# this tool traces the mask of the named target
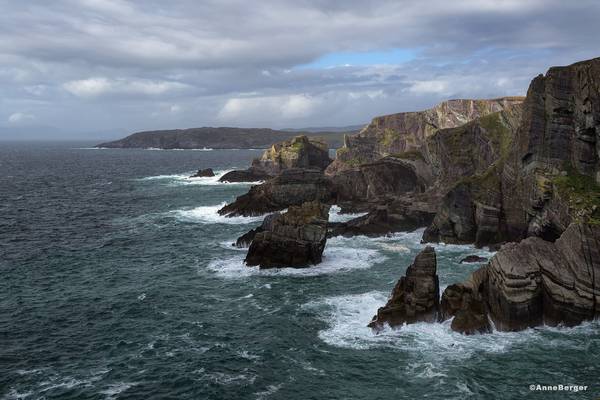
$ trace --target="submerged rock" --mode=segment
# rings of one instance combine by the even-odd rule
[[[469,255],[460,260],[460,263],[483,263],[488,261],[488,259],[487,258],[475,255]]]
[[[190,178],[205,177],[213,177],[215,176],[214,171],[210,168],[206,168],[208,169],[200,169],[194,174],[190,176]]]
[[[279,268],[286,267],[301,268],[320,263],[327,238],[327,226],[329,214],[329,206],[316,201],[304,203],[300,206],[290,206],[287,212],[267,217],[263,226],[264,230],[255,234],[247,254],[245,261],[248,266],[260,266],[260,268]]]
[[[377,313],[368,326],[375,329],[380,329],[386,324],[393,326],[418,322],[434,322],[438,320],[439,302],[439,281],[436,272],[437,265],[435,249],[429,246],[416,256],[413,263],[406,269],[406,275],[400,278],[393,290],[391,296],[386,305],[378,309]]]

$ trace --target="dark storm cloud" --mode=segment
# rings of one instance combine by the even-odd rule
[[[485,97],[524,93],[530,79],[550,66],[597,56],[597,39],[600,35],[600,4],[596,1],[489,0],[421,1],[327,1],[321,0],[248,2],[242,1],[158,1],[94,0],[18,1],[0,0],[0,89],[0,124],[15,126],[29,124],[54,125],[79,131],[119,127],[126,130],[207,125],[299,126],[306,125],[344,125],[368,121],[373,115],[423,108],[450,97]],[[414,60],[384,65],[369,62],[369,52],[392,52],[399,49],[415,54]],[[364,58],[359,64],[311,67],[311,63],[329,54],[351,54]]]

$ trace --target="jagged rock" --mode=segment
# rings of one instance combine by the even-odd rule
[[[386,305],[378,309],[377,313],[368,326],[375,329],[380,329],[386,324],[394,326],[424,321],[433,322],[438,319],[439,303],[439,282],[436,272],[437,264],[435,251],[433,247],[428,246],[420,253],[416,257],[413,263],[407,268],[406,276],[400,278],[393,290],[391,296]]]
[[[265,181],[271,178],[271,175],[265,173],[261,171],[251,168],[245,170],[237,170],[231,171],[223,175],[219,180],[221,182],[233,182],[231,183],[240,182],[254,182]]]
[[[286,141],[274,144],[268,149],[263,154],[260,158],[253,161],[252,168],[266,173],[272,175],[276,175],[287,169],[297,168],[316,169],[324,170],[332,161],[329,157],[329,148],[326,142],[313,138],[301,135]]]
[[[233,245],[235,247],[242,248],[249,247],[256,235],[258,233],[270,230],[272,230],[273,222],[277,217],[280,213],[274,213],[266,216],[263,221],[261,225],[253,229],[239,237]]]
[[[303,203],[317,200],[324,203],[330,202],[335,195],[331,181],[323,175],[322,171],[306,169],[291,169],[283,171],[280,175],[250,189],[248,193],[240,196],[233,202],[219,210],[219,215],[234,216],[254,216],[282,210],[292,205],[299,205]]]
[[[374,202],[411,193],[423,192],[427,184],[426,178],[420,175],[419,170],[413,163],[392,157],[387,157],[374,162],[361,165],[356,168],[346,170],[332,177],[335,187],[338,202],[350,201],[357,202]]]
[[[486,266],[474,272],[466,282],[449,286],[444,292],[440,307],[442,320],[454,317],[452,328],[461,331],[471,332],[488,330],[486,323],[488,315],[498,330],[507,331],[516,331],[543,324],[552,325],[562,324],[571,326],[600,316],[600,290],[600,226],[574,223],[553,243],[538,237],[529,237],[518,243],[506,243]]]
[[[372,236],[379,236],[395,232],[410,231],[426,226],[430,224],[435,214],[433,210],[421,209],[419,203],[410,203],[399,200],[390,204],[377,206],[376,209],[364,215],[343,223],[330,224],[330,228],[328,234],[329,237],[340,236],[346,236],[346,237],[359,235]]]
[[[282,214],[276,214],[264,225],[265,230],[256,234],[251,244],[245,261],[248,266],[260,266],[260,268],[277,268],[286,267],[301,268],[320,263],[326,242],[329,206],[316,201],[304,203],[300,206],[290,206],[287,212]]]
[[[440,304],[440,322],[454,317],[451,324],[451,329],[457,332],[469,335],[470,334],[491,332],[491,326],[487,314],[487,307],[484,299],[487,280],[487,269],[482,267],[470,275],[468,279],[464,282],[448,286],[443,292]]]
[[[460,263],[481,263],[486,262],[489,260],[487,258],[475,255],[469,255],[460,260]]]
[[[443,102],[431,109],[418,112],[407,112],[377,117],[357,135],[344,137],[344,146],[337,151],[336,159],[328,168],[326,172],[331,175],[360,164],[368,163],[389,155],[408,153],[418,149],[424,144],[426,139],[440,129],[457,127],[482,116],[501,111],[508,106],[521,103],[524,98],[516,97],[506,97],[497,99],[483,100],[451,100]]]
[[[198,170],[195,174],[191,175],[190,178],[203,177],[213,177],[215,176],[214,171],[210,168],[206,168],[208,169],[202,169]]]
[[[329,148],[326,142],[316,138],[311,138],[301,135],[288,140],[274,144],[262,154],[262,156],[253,160],[251,167],[245,170],[240,170],[232,171],[224,175],[220,180],[222,182],[248,182],[265,181],[289,169],[315,169],[324,170],[331,161],[329,157]]]
[[[490,278],[488,296],[491,317],[499,328],[505,330],[517,330],[542,323],[553,325],[560,323],[571,326],[596,317],[600,312],[597,306],[600,300],[600,226],[584,224],[572,224],[554,244],[536,237],[528,238],[517,244],[506,244],[491,261],[489,268]]]

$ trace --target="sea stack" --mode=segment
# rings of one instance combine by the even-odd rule
[[[255,234],[249,249],[245,261],[248,266],[258,266],[262,268],[281,268],[285,267],[302,268],[320,263],[326,242],[329,211],[330,206],[316,201],[303,203],[299,206],[290,206],[287,212],[273,216],[268,216],[270,222],[263,225],[264,230]]]
[[[401,277],[393,289],[391,296],[386,305],[378,309],[377,313],[368,326],[377,330],[382,329],[385,324],[396,326],[418,322],[434,322],[438,320],[439,302],[439,282],[437,274],[437,263],[435,250],[432,246],[428,246],[417,255],[413,263],[406,269],[406,276]]]

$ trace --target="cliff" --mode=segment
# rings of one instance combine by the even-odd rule
[[[389,155],[405,153],[418,150],[424,145],[427,139],[439,130],[458,127],[480,117],[503,110],[509,106],[522,103],[523,97],[505,97],[496,99],[482,100],[458,99],[445,101],[428,110],[413,112],[406,112],[377,117],[358,134],[351,136],[347,135],[344,139],[344,147],[338,150],[336,160],[328,170],[329,174],[380,158]]]
[[[600,223],[600,149],[597,145],[600,135],[600,57],[564,67],[551,67],[545,76],[541,75],[532,80],[524,105],[522,118],[506,156],[486,171],[456,185],[444,198],[437,216],[423,237],[427,241],[441,241],[457,243],[469,243],[474,241],[479,245],[509,241],[518,241],[529,236],[537,236],[554,242],[572,222]]]

